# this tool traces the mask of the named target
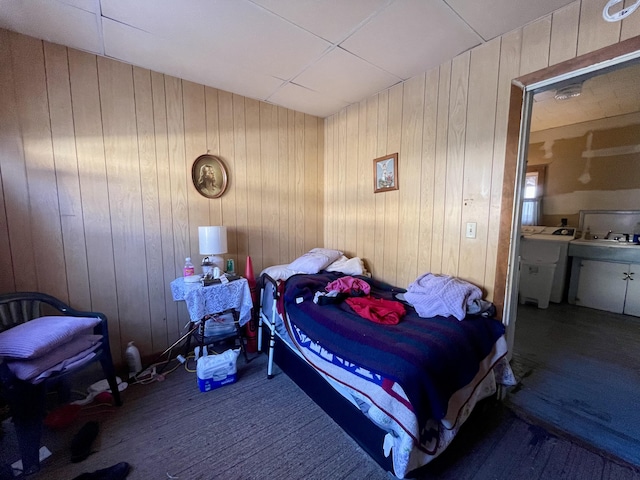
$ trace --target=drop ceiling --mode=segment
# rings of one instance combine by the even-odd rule
[[[436,66],[480,44],[533,21],[567,4],[573,0],[201,0],[0,0],[0,27],[202,84],[322,117],[332,115],[345,107]]]
[[[640,63],[636,61],[622,65],[618,68],[602,73],[596,72],[581,82],[581,94],[577,97],[561,100],[555,99],[556,89],[552,89],[535,94],[531,117],[531,132],[537,132],[570,125],[585,124],[596,120],[615,119],[618,126],[640,123],[640,99]]]

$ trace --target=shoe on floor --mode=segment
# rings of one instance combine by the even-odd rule
[[[99,428],[98,422],[90,421],[85,424],[72,439],[71,446],[71,462],[76,463],[85,460],[91,453],[91,447],[98,434]]]
[[[127,476],[131,466],[126,462],[121,462],[110,467],[102,469],[89,473],[84,473],[74,478],[73,480],[124,480]]]

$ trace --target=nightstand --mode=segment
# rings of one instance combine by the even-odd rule
[[[186,345],[186,353],[190,348],[192,336],[202,346],[232,338],[239,339],[242,351],[248,362],[248,358],[240,330],[251,318],[251,312],[253,305],[250,289],[247,280],[241,277],[232,281],[204,286],[200,283],[186,283],[182,276],[171,282],[171,293],[174,301],[185,301],[192,323],[199,323],[197,331],[188,335]],[[217,333],[215,322],[216,317],[222,319]],[[231,327],[231,322],[228,318],[229,313],[233,318],[233,329],[224,327]],[[207,320],[214,320],[214,325],[207,325]]]

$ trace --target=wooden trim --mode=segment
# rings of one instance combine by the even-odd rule
[[[522,76],[514,80],[516,84],[522,86],[523,89],[527,86],[587,67],[608,61],[636,51],[640,50],[640,35],[621,42],[584,55],[579,56],[556,65],[551,66]]]
[[[494,301],[499,319],[503,316],[504,300],[505,296],[511,233],[511,224],[513,216],[513,206],[518,157],[518,150],[524,89],[530,85],[584,68],[611,60],[636,51],[640,51],[640,35],[569,60],[562,63],[533,72],[514,79],[512,83],[508,122],[500,221],[500,230],[497,249],[496,272],[494,287]]]
[[[508,120],[502,196],[497,253],[496,272],[494,287],[494,303],[497,309],[498,318],[501,318],[503,313],[508,264],[510,241],[511,223],[513,215],[513,203],[515,191],[515,183],[517,168],[519,136],[523,101],[523,89],[512,83],[511,90]]]

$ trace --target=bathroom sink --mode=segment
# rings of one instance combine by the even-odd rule
[[[638,248],[640,245],[636,243],[621,241],[613,239],[605,239],[601,238],[595,239],[584,239],[574,239],[571,243],[587,246],[601,247],[624,248]]]

